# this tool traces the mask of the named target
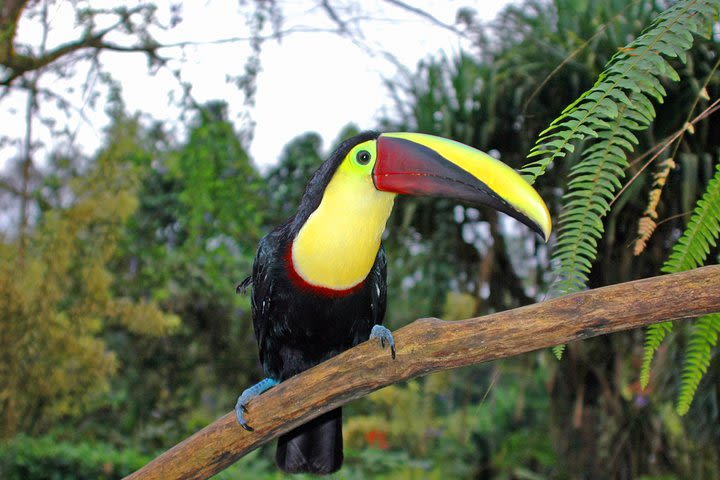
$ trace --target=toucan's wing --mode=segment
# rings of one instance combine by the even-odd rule
[[[371,308],[373,325],[382,324],[385,317],[387,296],[387,259],[384,248],[382,244],[377,255],[376,260],[372,268],[368,279],[371,286]]]
[[[269,352],[273,348],[271,344],[272,335],[269,329],[273,328],[274,294],[274,277],[272,273],[274,263],[278,261],[277,235],[272,231],[260,241],[253,266],[252,279],[253,290],[252,295],[252,313],[254,330],[259,350],[259,354],[264,370],[268,369],[267,361]]]

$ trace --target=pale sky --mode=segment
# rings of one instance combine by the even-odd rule
[[[240,90],[226,82],[226,77],[242,72],[248,50],[245,44],[206,45],[186,48],[183,62],[173,64],[180,67],[183,79],[192,82],[194,98],[201,102],[223,98],[230,106],[231,118],[241,129],[244,112],[256,124],[250,152],[261,169],[275,163],[283,146],[295,136],[308,131],[318,132],[326,140],[326,149],[343,126],[352,121],[361,128],[373,128],[381,108],[392,106],[383,80],[394,76],[396,67],[380,55],[372,55],[368,50],[333,33],[291,33],[280,42],[268,41],[263,46],[255,107],[248,112]],[[363,44],[373,51],[387,51],[412,70],[419,60],[443,51],[451,55],[467,45],[457,35],[381,0],[362,1],[363,12],[370,17],[362,23]],[[104,53],[100,59],[122,86],[124,99],[129,111],[140,111],[171,126],[179,127],[179,110],[167,101],[170,90],[178,94],[177,83],[168,72],[162,70],[154,76],[148,75],[146,59],[140,54]],[[202,41],[241,36],[247,30],[236,0],[183,2],[182,23],[169,31],[160,33],[163,42]],[[106,124],[101,101],[93,109],[88,102],[88,96],[78,87],[66,95],[78,108],[67,121],[84,151],[91,153],[102,141],[102,127]],[[454,24],[457,9],[467,5],[474,8],[481,19],[490,20],[509,1],[427,0],[410,2],[448,24]],[[296,26],[333,27],[325,13],[317,10],[315,1],[280,1],[285,20],[284,29]],[[26,99],[19,94],[0,101],[0,133],[17,137],[22,135]],[[62,43],[80,35],[73,29],[72,11],[66,2],[58,2],[51,13],[52,34],[48,43]],[[20,24],[19,37],[29,42],[37,38],[40,30],[26,20]],[[20,144],[0,149],[0,167],[19,152]],[[71,86],[84,84],[89,77],[86,69],[78,68],[76,76],[69,80]],[[50,147],[54,140],[41,125],[35,125],[35,134]],[[157,1],[159,16],[169,15],[170,1]],[[331,2],[341,10],[345,2]],[[179,58],[181,53],[177,50],[170,53]],[[109,0],[100,3],[119,4]]]

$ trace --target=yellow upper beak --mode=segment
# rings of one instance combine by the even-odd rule
[[[415,133],[384,133],[377,138],[377,159],[373,172],[373,178],[377,189],[396,193],[432,196],[457,199],[476,204],[487,205],[512,216],[530,227],[548,240],[552,229],[552,223],[546,204],[535,190],[513,169],[483,152],[458,142],[430,135]]]

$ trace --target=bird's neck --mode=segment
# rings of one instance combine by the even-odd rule
[[[338,291],[350,290],[365,280],[376,259],[386,222],[391,212],[395,195],[376,190],[370,177],[362,177],[337,170],[325,190],[320,204],[299,230],[292,243],[290,256],[291,266],[298,275],[311,286]]]

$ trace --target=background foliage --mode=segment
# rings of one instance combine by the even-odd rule
[[[276,166],[261,173],[245,151],[247,132],[235,130],[222,100],[202,105],[187,102],[188,134],[180,135],[126,111],[119,88],[112,86],[108,104],[109,126],[101,150],[88,158],[59,144],[46,159],[19,159],[9,177],[0,177],[0,192],[16,210],[18,219],[0,233],[0,476],[4,478],[118,478],[230,409],[238,393],[260,375],[247,298],[234,294],[235,285],[249,273],[255,246],[264,232],[293,213],[308,178],[334,145],[325,145],[312,131],[288,142]],[[548,246],[494,211],[423,199],[399,198],[385,238],[390,263],[388,324],[394,329],[421,315],[457,319],[519,306],[579,288],[600,286],[718,262],[718,125],[713,116],[720,93],[716,28],[718,2],[528,1],[506,8],[491,25],[479,24],[469,9],[459,11],[457,29],[470,39],[473,47],[456,55],[428,58],[415,67],[403,67],[387,86],[394,99],[377,128],[418,131],[450,137],[495,154],[515,168],[525,167],[561,225]],[[346,465],[336,478],[715,478],[720,465],[720,368],[717,358],[718,315],[685,324],[612,335],[568,346],[560,363],[548,351],[436,375],[389,387],[345,408]],[[267,445],[217,477],[282,478],[272,466],[273,447]],[[0,60],[12,77],[5,88],[27,88],[18,80],[35,74],[1,39]],[[278,16],[278,9],[255,5],[259,23]],[[160,62],[152,43],[139,43],[137,50]],[[338,142],[359,130],[350,124],[338,132]],[[252,74],[243,85],[252,90]]]

